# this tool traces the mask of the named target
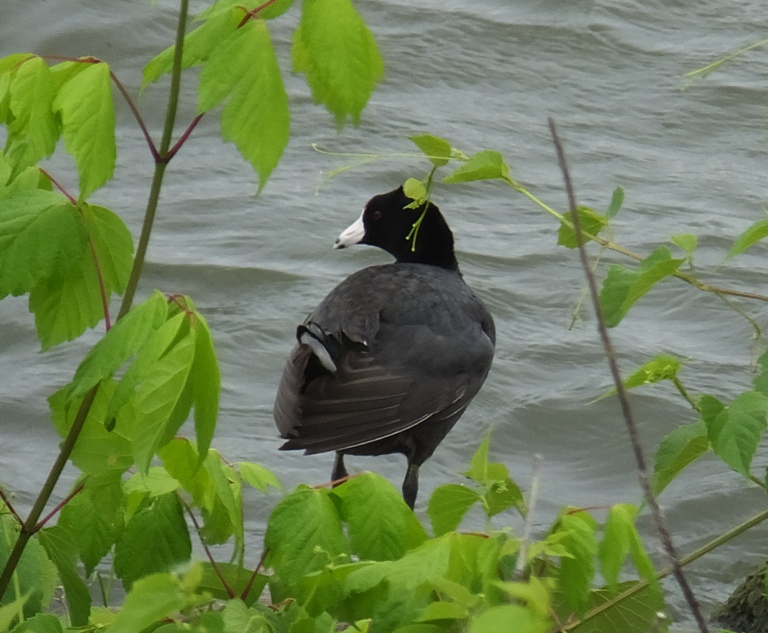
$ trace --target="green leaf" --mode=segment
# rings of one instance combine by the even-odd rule
[[[39,536],[40,542],[57,569],[63,585],[67,608],[72,626],[81,627],[88,624],[91,602],[88,589],[78,573],[77,568],[77,546],[73,535],[61,526],[57,525],[40,531]]]
[[[275,507],[269,519],[265,539],[265,545],[270,550],[268,560],[277,574],[287,582],[295,581],[306,574],[320,570],[329,562],[339,557],[346,557],[349,553],[349,547],[343,533],[340,517],[328,490],[300,488],[288,496]]]
[[[736,240],[726,256],[726,261],[743,252],[756,243],[768,236],[768,218],[756,222],[745,230]]]
[[[596,590],[591,592],[586,606],[591,617],[572,629],[575,633],[602,633],[618,631],[629,633],[646,633],[650,631],[665,633],[667,629],[666,622],[659,619],[659,614],[665,610],[662,594],[650,586],[644,586],[627,598],[617,599],[615,593],[609,590]],[[620,593],[626,592],[635,587],[638,582],[627,582],[619,585],[617,589]]]
[[[62,625],[58,618],[51,613],[39,613],[31,618],[27,619],[22,623],[13,629],[13,633],[62,633]],[[4,630],[0,624],[0,630]],[[74,629],[68,629],[69,632]]]
[[[121,473],[117,471],[109,471],[100,475],[88,477],[83,490],[69,501],[62,509],[58,524],[74,536],[80,557],[85,567],[86,577],[90,575],[102,559],[111,549],[123,528],[123,518],[122,507],[124,496],[121,484]]]
[[[525,502],[521,490],[511,478],[507,477],[504,481],[495,481],[490,483],[483,497],[484,501],[484,508],[488,517],[491,517],[513,507],[517,508],[521,515],[525,517],[526,511]]]
[[[353,123],[359,124],[360,116],[376,85],[383,76],[383,61],[373,37],[350,0],[304,0],[302,4],[302,14],[300,23],[293,36],[292,58],[294,71],[305,74],[315,102],[324,104],[340,126],[350,117]]]
[[[670,236],[671,241],[687,253],[692,254],[696,250],[698,243],[696,236],[692,234],[678,234]]]
[[[19,599],[25,600],[23,610],[25,617],[31,617],[48,606],[53,596],[55,588],[59,584],[57,570],[36,538],[29,540],[16,569],[14,581],[10,583],[5,593],[0,600],[0,606],[9,604]],[[15,519],[9,514],[0,514],[0,567],[4,567],[11,550],[18,536],[19,528]]]
[[[115,573],[122,581],[125,588],[130,591],[133,584],[140,579],[157,572],[167,571],[189,561],[191,554],[191,542],[181,503],[174,493],[147,500],[139,511],[134,514],[128,522],[115,546],[114,563]],[[128,597],[121,613],[128,609]]]
[[[182,69],[186,69],[208,58],[212,51],[234,31],[243,19],[244,15],[243,9],[231,7],[217,13],[194,30],[186,34],[184,41],[182,60]],[[175,44],[162,52],[150,61],[143,69],[142,91],[151,83],[172,70],[175,48]]]
[[[136,464],[145,473],[156,451],[170,439],[167,427],[170,417],[184,389],[190,370],[194,354],[195,343],[193,337],[187,336],[174,345],[165,355],[154,364],[149,372],[143,376],[139,385],[131,399],[131,413],[121,417],[121,429],[131,440],[133,454]],[[177,430],[173,428],[171,435]]]
[[[499,152],[491,150],[484,150],[473,155],[462,165],[450,174],[442,179],[444,183],[458,183],[491,179],[509,179],[509,167],[504,161],[502,156]]]
[[[413,201],[405,208],[417,208],[426,202],[427,198],[427,189],[421,181],[413,178],[408,178],[403,185],[403,190],[406,196]]]
[[[751,391],[738,395],[729,406],[718,411],[716,405],[709,407],[710,400],[716,400],[710,396],[701,396],[702,416],[706,425],[708,436],[714,451],[727,465],[747,478],[750,477],[750,465],[758,444],[766,427],[766,412],[768,408],[768,397],[755,391]]]
[[[585,242],[598,235],[603,228],[608,225],[608,217],[597,212],[590,208],[581,206],[577,208],[579,218],[581,222],[581,228],[583,237]],[[578,241],[575,227],[567,225],[565,221],[573,224],[573,213],[570,211],[563,216],[564,222],[559,225],[557,245],[562,245],[568,248],[578,248]]]
[[[417,620],[423,622],[438,620],[465,620],[469,615],[469,609],[465,606],[451,602],[443,602],[439,601],[430,603]]]
[[[72,463],[86,474],[98,474],[110,471],[122,472],[133,465],[131,442],[121,428],[111,432],[106,429],[104,423],[108,408],[117,385],[111,380],[103,383],[97,393],[88,414],[81,432],[70,457]],[[82,398],[72,401],[67,398],[66,388],[62,388],[48,399],[54,425],[62,438],[67,435],[77,415]]]
[[[654,384],[664,380],[672,380],[676,378],[682,366],[680,360],[673,356],[668,354],[663,353],[657,355],[649,361],[640,366],[629,376],[622,381],[626,389],[633,389],[648,384]],[[616,393],[616,388],[612,388],[601,395],[598,399],[601,399]]]
[[[231,588],[236,596],[240,596],[251,586],[245,603],[249,605],[258,600],[270,577],[259,573],[256,580],[251,584],[253,574],[252,570],[236,564],[217,561],[215,569],[211,563],[205,563],[201,565],[203,573],[198,589],[209,594],[215,599],[224,600],[229,600],[230,596],[220,577],[223,576],[227,586]]]
[[[251,486],[267,494],[269,486],[282,491],[282,487],[279,481],[272,471],[259,464],[251,462],[238,462],[235,465],[243,480]]]
[[[146,474],[139,472],[132,475],[124,484],[123,490],[126,495],[130,495],[138,492],[143,497],[147,496],[152,497],[162,496],[171,493],[176,492],[181,486],[180,482],[170,475],[166,469],[161,467],[151,467]]]
[[[439,536],[456,529],[470,508],[477,502],[482,501],[482,495],[475,490],[459,484],[448,484],[439,487],[435,490],[430,499],[427,511],[435,535]]]
[[[401,495],[388,480],[373,473],[367,472],[349,480],[333,490],[333,494],[341,499],[341,515],[348,525],[348,531],[352,552],[362,560],[395,560],[400,558],[409,550],[423,543],[427,538],[425,530],[405,503]]]
[[[150,626],[179,611],[207,600],[204,596],[195,595],[185,581],[170,573],[158,573],[136,581],[132,586],[114,622],[109,628],[110,633],[140,633]]]
[[[523,606],[513,605],[504,605],[502,606],[494,606],[473,617],[469,624],[468,633],[504,633],[511,631],[518,633],[546,633],[552,630],[552,626],[548,619],[542,618]]]
[[[422,134],[408,137],[425,155],[432,163],[436,167],[440,167],[448,163],[452,156],[452,148],[450,143],[445,139],[428,134]]]
[[[156,291],[146,300],[133,308],[109,330],[105,336],[90,350],[76,371],[72,382],[67,389],[67,397],[71,400],[84,396],[90,389],[101,381],[112,376],[115,371],[143,345],[152,333],[164,323],[168,312],[168,302],[162,293]]]
[[[74,206],[60,195],[41,190],[23,191],[4,200],[0,208],[0,298],[10,294],[17,296],[28,292],[40,283],[79,261],[86,246],[86,233],[81,219]]]
[[[130,233],[120,218],[107,209],[83,204],[79,210],[89,237],[91,248],[84,249],[79,262],[43,281],[32,289],[30,296],[30,310],[35,313],[35,324],[44,350],[64,341],[71,340],[81,335],[87,328],[95,326],[104,316],[104,304],[109,305],[112,292],[121,292],[125,289],[132,265],[133,242]],[[105,295],[102,299],[102,287]]]
[[[275,54],[265,22],[261,20],[250,20],[234,32],[212,51],[201,72],[198,99],[198,112],[205,112],[226,98],[226,102],[222,115],[222,135],[225,141],[233,141],[244,158],[251,164],[258,174],[261,189],[276,166],[288,141],[290,124],[288,101]]]
[[[206,456],[215,430],[218,412],[221,383],[221,377],[210,329],[205,319],[199,312],[195,311],[191,323],[192,333],[194,337],[194,356],[189,375],[189,389],[191,390],[194,407],[194,419],[198,453]]]
[[[238,599],[234,599],[227,602],[222,613],[225,631],[244,633],[264,633],[274,630],[271,626],[265,614],[255,609],[247,607],[243,602]]]
[[[234,533],[236,551],[243,546],[244,534],[243,530],[241,494],[241,483],[234,470],[224,462],[218,452],[211,450],[203,463],[205,470],[210,477],[211,487],[213,494],[213,503],[210,510],[204,509],[203,514],[205,524],[200,534],[208,544],[225,543]]]
[[[606,521],[604,537],[599,547],[599,555],[601,563],[601,571],[610,589],[615,592],[618,585],[620,573],[630,549],[630,540],[629,533],[634,527],[634,518],[637,513],[637,507],[621,504],[613,506],[610,510]]]
[[[672,259],[669,250],[663,246],[658,248],[639,264],[635,270],[631,270],[619,265],[612,265],[604,282],[600,297],[600,301],[603,311],[606,325],[611,328],[619,324],[634,303],[653,287],[660,280],[675,273],[684,260],[680,259]]]
[[[182,484],[183,488],[191,494],[196,505],[205,511],[211,512],[214,506],[216,494],[213,482],[206,468],[201,467],[199,454],[189,440],[185,438],[177,437],[160,449],[159,454],[167,471]],[[218,459],[218,455],[212,455],[210,459]]]
[[[106,183],[113,175],[116,158],[115,133],[115,114],[111,88],[111,83],[109,66],[104,63],[79,64],[84,67],[66,81],[59,89],[53,104],[54,111],[60,113],[66,150],[74,157],[80,180],[80,190],[79,199],[84,200],[92,193]]]
[[[127,285],[133,263],[133,241],[131,233],[121,218],[109,209],[100,206],[87,204],[81,206],[81,211],[86,228],[95,252],[104,282],[109,292],[123,293]]]
[[[581,615],[586,609],[592,580],[595,574],[594,561],[598,551],[595,535],[595,522],[586,512],[580,511],[572,514],[566,514],[562,516],[560,530],[569,533],[561,542],[567,549],[569,556],[561,558],[560,575],[560,581],[565,600],[569,607]]]
[[[659,495],[676,476],[688,465],[710,450],[710,444],[705,423],[701,420],[695,423],[680,426],[667,435],[660,443],[654,458],[654,468],[653,477],[651,482],[654,494]]]
[[[624,191],[622,187],[616,187],[613,192],[611,200],[607,209],[605,213],[605,217],[609,219],[609,220],[616,216],[622,205],[624,200]]]
[[[43,59],[35,55],[18,65],[9,87],[10,95],[9,107],[12,115],[8,123],[8,152],[19,170],[36,163],[41,159],[50,156],[53,152],[60,133],[60,125],[52,109],[55,95],[55,89],[49,68]]]
[[[509,472],[506,466],[500,463],[494,462],[489,462],[489,452],[491,436],[488,432],[471,459],[469,470],[463,473],[467,477],[479,483],[487,486],[494,482],[503,482],[507,480],[509,476]]]

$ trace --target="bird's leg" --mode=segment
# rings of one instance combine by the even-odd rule
[[[331,477],[331,481],[334,482],[348,477],[348,473],[345,467],[343,459],[343,454],[337,450],[332,473]]]
[[[413,510],[418,491],[418,481],[419,467],[418,465],[409,463],[404,481],[403,480],[402,491],[404,500],[409,507]]]

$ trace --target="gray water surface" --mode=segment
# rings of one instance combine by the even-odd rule
[[[549,115],[558,121],[580,203],[604,210],[616,185],[625,188],[626,202],[614,225],[616,242],[645,254],[677,232],[698,235],[697,270],[707,282],[765,293],[765,245],[714,271],[737,234],[762,216],[767,193],[765,50],[757,50],[683,91],[683,74],[765,36],[768,12],[760,0],[661,1],[554,1],[362,0],[355,3],[378,39],[387,73],[359,124],[337,133],[331,116],[313,105],[303,78],[285,74],[293,110],[291,143],[265,190],[256,198],[256,177],[231,146],[220,143],[216,116],[206,117],[169,170],[140,293],[144,297],[154,288],[191,295],[212,326],[224,378],[216,447],[230,460],[254,460],[274,469],[289,490],[299,482],[320,483],[329,478],[332,457],[281,453],[271,411],[276,385],[297,325],[335,284],[360,267],[387,261],[387,254],[369,249],[331,250],[333,240],[357,215],[367,198],[427,172],[428,163],[415,157],[378,160],[329,179],[323,175],[354,160],[313,152],[311,143],[332,152],[412,152],[407,136],[425,131],[447,138],[467,153],[492,148],[503,152],[515,177],[548,204],[562,211],[566,202],[546,122]],[[532,203],[497,183],[439,187],[434,196],[453,228],[464,275],[493,311],[498,331],[497,358],[483,391],[422,472],[421,514],[434,486],[457,480],[487,428],[494,427],[492,458],[505,462],[523,489],[530,486],[533,454],[542,455],[537,529],[544,531],[562,505],[597,506],[640,501],[630,446],[615,399],[588,404],[611,384],[592,318],[586,310],[574,329],[568,327],[585,283],[575,253],[556,246],[557,223]],[[755,352],[748,323],[715,298],[673,279],[646,296],[612,334],[624,372],[664,351],[686,359],[682,377],[693,393],[709,392],[726,400],[749,387]],[[7,299],[0,303],[0,481],[16,492],[19,509],[27,511],[54,458],[57,442],[48,420],[46,397],[69,380],[78,362],[103,329],[41,355],[25,299]],[[135,95],[143,63],[173,40],[174,2],[99,2],[95,0],[4,0],[0,12],[0,56],[22,51],[70,56],[94,55],[106,60]],[[694,465],[660,497],[681,552],[688,552],[764,508],[764,494],[709,456]],[[118,167],[113,181],[93,199],[119,213],[138,236],[151,173],[148,152],[126,106],[118,101]],[[759,528],[690,567],[689,580],[709,612],[750,568],[766,558],[764,528]],[[632,404],[648,450],[676,426],[695,418],[668,384],[633,393]],[[278,499],[253,496],[248,505],[249,559],[257,560],[267,511]],[[139,104],[156,135],[162,126],[165,81],[143,94]],[[350,469],[374,469],[400,484],[404,460],[350,458]],[[298,7],[270,26],[285,68]],[[74,189],[77,184],[68,158],[57,154],[51,165],[58,179]],[[195,115],[194,81],[185,82],[179,130]],[[759,303],[738,302],[764,325],[767,309]],[[688,619],[670,585],[675,619]],[[768,460],[762,450],[752,470],[758,475]],[[626,259],[606,253],[601,269]]]

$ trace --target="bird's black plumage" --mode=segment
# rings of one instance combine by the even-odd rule
[[[403,487],[404,500],[413,508],[417,492],[419,467],[428,459],[465,410],[486,378],[494,355],[495,335],[493,319],[462,278],[454,252],[452,234],[436,205],[428,202],[415,209],[407,208],[413,201],[400,189],[371,198],[359,220],[338,237],[337,248],[361,242],[383,248],[395,257],[396,263],[361,269],[334,288],[297,330],[297,342],[285,367],[275,402],[274,417],[282,438],[287,440],[280,449],[303,449],[308,454],[337,451],[333,479],[345,476],[343,454],[368,455],[404,453],[409,465]]]

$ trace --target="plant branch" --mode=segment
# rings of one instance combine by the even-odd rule
[[[85,396],[79,408],[71,428],[61,445],[59,453],[26,521],[22,525],[19,535],[0,575],[0,599],[4,595],[24,550],[35,529],[76,443],[100,386],[96,385]],[[166,162],[159,162],[156,158],[154,174],[143,227],[129,282],[120,309],[118,319],[125,315],[130,309],[141,273],[161,188]],[[169,150],[178,103],[184,37],[188,12],[189,0],[180,0],[179,18],[176,36],[176,45],[171,82],[171,88],[160,153],[165,155]],[[139,117],[139,125],[143,126]],[[121,85],[117,82],[119,90]]]
[[[548,121],[560,168],[562,172],[576,234],[581,264],[586,276],[596,317],[598,330],[614,382],[636,461],[638,478],[646,501],[650,509],[664,549],[671,563],[672,572],[680,587],[701,633],[708,633],[708,626],[697,600],[684,574],[667,525],[657,500],[650,485],[645,458],[642,448],[636,423],[632,414],[624,384],[620,374],[614,349],[605,325],[599,300],[599,295],[595,279],[590,268],[584,242],[574,191],[563,148],[559,138],[554,120],[550,118]]]
[[[61,445],[59,454],[26,520],[22,525],[19,535],[0,576],[0,599],[4,594],[28,541],[35,532],[38,522],[67,462],[82,429],[100,385],[96,385],[85,396],[70,430]]]
[[[183,52],[183,46],[188,10],[189,0],[181,0],[176,37],[174,60],[172,69],[171,84],[168,106],[160,148],[155,157],[155,168],[152,181],[143,224],[132,269],[117,319],[121,318],[130,310],[141,275],[156,212],[165,171],[168,161],[167,156],[170,146],[178,106]]]
[[[182,135],[164,157],[165,162],[169,162],[175,155],[196,127],[197,125],[203,117],[205,113],[201,113],[195,117]]]

